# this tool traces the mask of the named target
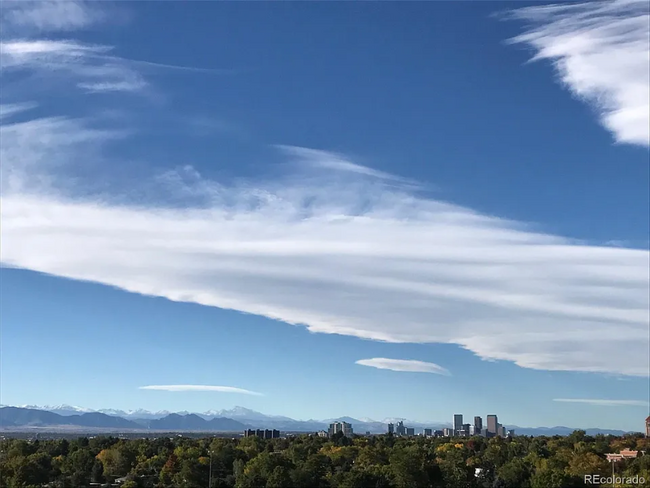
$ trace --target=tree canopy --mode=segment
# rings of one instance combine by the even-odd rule
[[[650,441],[640,435],[591,437],[579,430],[570,436],[497,438],[435,438],[380,436],[346,438],[340,435],[330,439],[309,435],[267,440],[255,438],[234,439],[218,438],[194,439],[183,437],[126,440],[109,437],[29,441],[14,439],[0,441],[0,486],[10,488],[32,488],[48,486],[52,488],[80,488],[95,483],[111,483],[119,478],[122,488],[206,488],[211,481],[211,488],[565,488],[585,486],[584,475],[611,475],[612,466],[607,462],[605,454],[628,448],[648,452]],[[638,458],[619,461],[614,468],[618,476],[644,478],[646,483],[637,486],[650,487],[650,454],[640,454]]]

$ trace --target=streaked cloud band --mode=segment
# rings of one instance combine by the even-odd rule
[[[150,385],[148,386],[143,386],[138,388],[142,390],[152,390],[174,392],[211,392],[230,393],[263,396],[263,394],[261,393],[235,387],[206,385]]]
[[[628,406],[635,406],[646,407],[650,404],[648,401],[636,400],[626,400],[604,399],[563,399],[560,398],[552,400],[556,402],[569,403],[575,403],[592,405],[597,406],[617,406],[621,407]]]
[[[447,376],[450,376],[450,372],[446,369],[434,363],[415,360],[394,359],[382,358],[373,358],[369,359],[364,359],[356,361],[356,364],[367,366],[379,369],[383,369],[402,372],[411,372],[430,373]]]

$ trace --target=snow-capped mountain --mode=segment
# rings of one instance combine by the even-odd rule
[[[198,414],[198,415],[211,418],[219,417],[234,418],[232,419],[258,420],[262,421],[269,420],[287,421],[294,420],[287,417],[267,415],[241,406],[237,406],[231,409],[215,410],[211,410]]]
[[[143,409],[130,410],[108,409],[102,409],[97,411],[110,416],[125,418],[130,420],[134,419],[155,420],[160,419],[168,415],[172,412],[164,410],[162,411],[153,412]],[[183,415],[190,413],[188,412],[173,412]]]
[[[316,431],[326,429],[331,422],[338,421],[343,421],[351,423],[356,431],[378,433],[385,432],[386,424],[404,421],[405,425],[416,428],[441,428],[446,425],[439,422],[417,422],[401,418],[388,418],[381,421],[377,421],[367,418],[358,419],[349,417],[343,417],[321,420],[296,420],[285,416],[269,415],[240,406],[234,407],[230,409],[210,410],[199,413],[186,411],[178,412],[172,412],[165,410],[153,412],[145,409],[126,410],[116,409],[106,409],[94,410],[82,407],[67,405],[47,406],[24,405],[20,407],[51,412],[64,416],[69,416],[95,412],[141,424],[162,419],[171,414],[182,416],[193,414],[207,421],[220,418],[231,419],[254,428],[273,428],[283,431]]]
[[[63,404],[54,406],[47,405],[43,406],[27,405],[21,405],[20,408],[40,410],[48,411],[63,416],[67,416],[78,415],[84,413],[89,413],[94,412],[94,410],[82,407],[75,406]]]

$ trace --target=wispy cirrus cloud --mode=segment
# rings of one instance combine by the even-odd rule
[[[596,109],[603,125],[613,133],[618,142],[646,146],[650,146],[650,6],[646,0],[616,0],[532,6],[511,11],[509,17],[529,22],[526,32],[514,38],[511,42],[529,45],[537,52],[532,60],[548,59],[552,62],[562,82],[578,97],[584,100]]]
[[[616,407],[635,406],[646,407],[650,405],[649,401],[635,400],[625,400],[603,399],[554,399],[554,402],[587,404],[597,406],[612,406]]]
[[[150,385],[148,386],[143,386],[138,388],[142,390],[152,390],[174,392],[211,392],[230,393],[262,396],[264,394],[236,387],[205,385]]]
[[[5,74],[20,72],[48,76],[50,85],[53,81],[52,77],[56,76],[65,81],[72,80],[78,88],[90,93],[112,91],[135,92],[144,89],[148,84],[142,75],[135,67],[132,61],[111,54],[113,47],[102,45],[94,45],[72,40],[43,40],[13,39],[0,43],[0,58]]]
[[[36,108],[38,104],[31,102],[23,102],[25,103],[4,104],[0,104],[0,119],[7,118],[19,113]]]
[[[370,359],[364,359],[356,361],[356,364],[381,369],[403,372],[411,372],[430,373],[447,376],[452,375],[448,370],[434,363],[415,360],[394,359],[382,358],[372,358]]]
[[[301,164],[310,166],[318,169],[331,170],[338,173],[343,172],[348,172],[375,178],[382,180],[400,182],[415,185],[415,182],[386,172],[375,170],[366,166],[351,162],[349,158],[344,155],[331,152],[301,147],[282,145],[276,147],[287,154],[296,158]]]
[[[99,2],[94,2],[79,0],[4,0],[0,12],[0,26],[5,33],[23,32],[27,31],[40,32],[56,32],[78,30],[106,20],[106,15]]]

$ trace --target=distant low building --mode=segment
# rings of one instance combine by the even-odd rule
[[[434,430],[433,433],[434,436],[437,437],[442,437],[444,434],[443,430]]]
[[[515,429],[510,429],[506,431],[506,436],[509,437],[515,437]]]
[[[323,430],[321,431],[320,431],[316,434],[320,437],[328,437],[328,432],[327,432]]]
[[[620,451],[620,453],[610,453],[606,454],[607,461],[611,462],[614,461],[614,462],[626,459],[633,459],[637,457],[639,451],[633,451],[629,449],[625,449]]]
[[[443,436],[448,437],[452,437],[453,435],[453,429],[448,428],[444,428],[443,431]]]
[[[274,430],[264,429],[266,430],[259,429],[255,430],[251,429],[244,430],[244,437],[257,437],[263,439],[272,439],[280,437],[280,431],[273,429]]]

